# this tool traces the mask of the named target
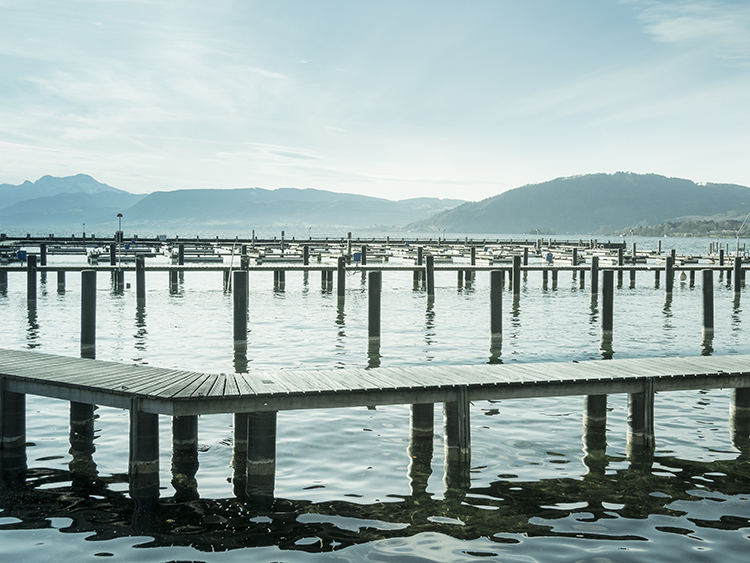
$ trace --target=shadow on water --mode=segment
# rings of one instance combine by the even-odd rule
[[[23,484],[14,488],[0,486],[1,530],[50,528],[53,518],[70,518],[70,525],[58,531],[62,533],[83,533],[88,541],[103,541],[125,537],[148,536],[137,547],[187,546],[206,552],[275,545],[282,550],[328,552],[381,539],[410,537],[422,533],[440,533],[464,540],[487,538],[499,544],[520,544],[528,536],[644,543],[653,540],[644,533],[663,533],[666,529],[646,532],[642,525],[635,523],[656,515],[685,524],[685,529],[674,527],[673,532],[700,540],[701,532],[736,531],[750,527],[750,518],[738,514],[735,497],[749,494],[746,453],[734,460],[706,462],[681,460],[666,456],[632,463],[626,468],[604,471],[609,462],[622,463],[622,458],[605,457],[599,449],[587,453],[586,459],[591,471],[579,479],[560,478],[526,482],[508,474],[487,484],[447,493],[444,499],[434,498],[426,489],[431,469],[425,461],[432,455],[432,440],[426,439],[410,446],[410,496],[387,495],[391,501],[362,504],[339,500],[321,502],[276,498],[267,510],[258,510],[250,503],[236,498],[179,500],[178,496],[166,499],[134,500],[112,486],[127,482],[124,475],[91,478],[86,487],[69,485],[73,476],[67,471],[56,469],[30,469]],[[707,498],[727,506],[702,517],[684,518],[686,503],[701,503]],[[652,462],[660,470],[651,472]]]

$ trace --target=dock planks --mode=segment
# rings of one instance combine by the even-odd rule
[[[750,387],[750,355],[598,360],[591,361],[461,366],[380,367],[375,369],[273,370],[236,374],[211,374],[52,355],[35,352],[0,349],[0,374],[5,390],[126,409],[133,397],[139,398],[145,412],[177,416],[201,414],[363,406],[455,401],[460,389],[465,387],[470,400],[639,392],[647,378],[654,378],[656,391],[704,388]]]

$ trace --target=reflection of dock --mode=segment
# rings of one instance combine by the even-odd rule
[[[197,415],[235,413],[234,473],[235,491],[252,499],[272,499],[275,470],[276,417],[278,411],[400,404],[412,404],[412,444],[418,446],[425,436],[431,444],[434,422],[433,403],[444,403],[446,463],[446,481],[450,488],[467,489],[470,457],[469,401],[580,395],[587,396],[583,438],[589,450],[601,450],[606,426],[606,394],[625,393],[629,394],[628,451],[635,459],[651,458],[654,447],[654,393],[694,389],[733,388],[731,421],[736,445],[746,448],[750,407],[750,356],[695,357],[501,365],[443,366],[307,371],[278,370],[255,373],[209,374],[48,355],[25,351],[0,350],[0,468],[6,481],[26,473],[25,394],[33,394],[71,401],[71,441],[82,458],[86,458],[86,440],[93,440],[93,404],[130,410],[130,461],[131,495],[149,498],[159,497],[158,414],[173,416],[174,464],[183,466],[182,474],[197,472]]]

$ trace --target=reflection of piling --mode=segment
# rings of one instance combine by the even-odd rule
[[[248,414],[248,430],[247,477],[246,490],[249,500],[260,509],[268,509],[273,501],[275,478],[276,430],[277,412],[257,412]]]
[[[131,400],[130,415],[130,455],[129,459],[130,493],[133,498],[150,499],[159,498],[159,448],[158,415],[151,413],[143,412],[140,408],[140,399],[134,396]]]
[[[193,500],[198,498],[198,492],[197,481],[195,477],[198,469],[198,416],[190,416],[172,417],[172,484],[175,490],[175,500],[180,501]]]
[[[428,482],[432,471],[431,466],[433,451],[434,423],[434,404],[430,403],[416,404],[411,406],[410,438],[408,453],[410,460],[408,470],[408,476],[411,487],[411,492],[413,496],[425,494],[427,490]]]
[[[654,378],[645,378],[643,391],[636,393],[629,393],[628,398],[628,420],[627,451],[629,456],[636,457],[653,452],[655,444],[654,425]]]
[[[94,358],[96,347],[96,278],[97,274],[95,270],[83,270],[81,281],[81,328],[80,355],[84,358]]]

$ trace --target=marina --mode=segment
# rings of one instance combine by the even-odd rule
[[[396,540],[405,550],[420,538],[444,549],[486,554],[513,553],[512,545],[484,539],[495,534],[531,546],[533,536],[562,539],[560,525],[588,513],[606,519],[607,508],[596,509],[593,498],[613,507],[616,493],[628,507],[614,509],[624,526],[633,510],[669,511],[668,500],[655,504],[632,498],[627,483],[637,475],[647,476],[673,499],[691,500],[692,488],[659,475],[667,467],[705,476],[714,491],[732,496],[724,481],[742,479],[746,431],[744,403],[747,339],[742,329],[742,280],[736,285],[734,260],[677,264],[671,293],[666,292],[666,260],[640,262],[637,285],[617,284],[618,266],[598,268],[597,292],[592,291],[591,257],[582,249],[583,265],[545,265],[535,254],[514,273],[514,261],[489,266],[465,264],[434,263],[433,294],[428,290],[426,262],[415,285],[413,264],[375,263],[279,264],[250,265],[245,272],[239,255],[225,255],[222,265],[169,264],[167,257],[147,259],[145,297],[139,297],[136,268],[124,265],[125,283],[118,287],[109,265],[92,267],[80,256],[40,269],[35,303],[27,299],[28,268],[11,268],[0,305],[12,326],[3,325],[4,391],[26,396],[25,480],[27,492],[6,497],[5,519],[32,509],[34,497],[60,515],[74,496],[82,507],[105,501],[116,528],[81,514],[76,526],[107,544],[105,537],[151,536],[155,553],[169,545],[202,550],[274,550],[267,560],[294,559],[290,552],[332,554],[344,546],[365,547],[373,554]],[[96,360],[84,359],[81,311],[86,274],[96,277]],[[708,458],[689,443],[706,418],[683,401],[694,393],[712,400],[714,434]],[[409,463],[402,466],[371,460],[353,430],[362,431],[362,417],[379,421],[375,451],[389,459],[403,447]],[[532,493],[562,507],[552,528],[508,498]],[[703,307],[704,270],[712,277],[715,334],[706,334]],[[380,339],[373,348],[371,297],[372,275],[380,275]],[[365,483],[345,469],[352,452],[380,470]],[[520,462],[517,438],[536,429],[537,455]],[[245,338],[236,338],[236,300],[247,295]],[[585,532],[585,540],[620,549],[629,542]],[[134,455],[135,428],[159,437]],[[68,274],[64,291],[41,276],[64,267]],[[279,525],[293,513],[296,540],[282,540]],[[59,430],[50,434],[35,414],[42,403]],[[92,391],[97,371],[113,386],[102,397]],[[569,463],[573,450],[581,450],[580,471],[544,452],[547,448]],[[346,521],[375,526],[377,533],[348,532]],[[537,409],[567,413],[555,428]],[[500,296],[501,340],[491,321]],[[565,432],[560,447],[550,449],[549,433]],[[561,323],[568,326],[564,343],[554,336]],[[503,524],[514,510],[520,520],[516,527]],[[335,275],[335,284],[323,285],[322,271]],[[338,273],[344,271],[344,300],[340,299]],[[285,354],[272,353],[278,341],[284,341]],[[58,371],[40,369],[44,361],[61,367]],[[236,281],[245,275],[250,283],[241,291]],[[174,289],[166,272],[174,270],[178,276]],[[403,491],[383,504],[384,492]],[[245,420],[251,438],[243,450]],[[528,498],[540,516],[547,509]],[[503,272],[499,294],[492,283]],[[606,334],[609,310],[612,316],[612,334]],[[598,497],[592,487],[608,482]],[[175,516],[182,528],[176,529],[167,522]],[[232,271],[229,288],[221,271]],[[332,347],[323,345],[330,326]],[[44,387],[49,398],[33,395]],[[267,517],[266,533],[257,527]],[[190,329],[200,319],[200,332]]]

